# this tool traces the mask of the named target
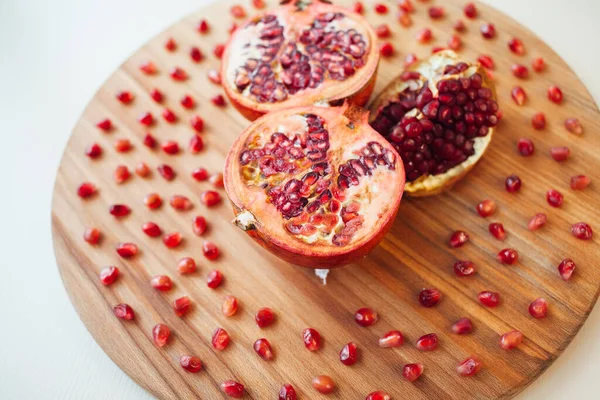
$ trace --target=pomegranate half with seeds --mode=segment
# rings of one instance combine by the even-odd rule
[[[348,264],[365,255],[381,240],[390,227],[397,213],[403,191],[405,177],[402,161],[393,147],[367,124],[368,112],[357,107],[345,105],[341,107],[301,107],[277,111],[262,117],[245,130],[233,145],[226,160],[224,185],[236,215],[234,223],[272,253],[293,264],[315,268],[329,268]]]
[[[493,85],[480,65],[463,62],[453,51],[441,51],[420,62],[413,63],[398,78],[394,79],[372,103],[370,120],[372,127],[387,139],[403,158],[406,175],[406,191],[408,195],[423,196],[436,194],[446,189],[466,175],[482,156],[490,142],[498,120],[498,106]]]
[[[279,7],[257,15],[249,20],[232,34],[224,53],[221,74],[225,91],[231,102],[246,118],[253,120],[268,112],[285,108],[323,103],[340,104],[345,98],[351,98],[355,104],[365,105],[374,87],[379,55],[375,32],[363,17],[353,11],[318,0],[287,0]]]

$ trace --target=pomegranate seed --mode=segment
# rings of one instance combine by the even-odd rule
[[[522,182],[518,176],[513,174],[507,177],[505,183],[506,190],[510,193],[514,193],[520,190]]]
[[[160,323],[155,325],[152,331],[153,339],[154,342],[157,347],[164,347],[168,341],[171,332],[167,325]]]
[[[163,237],[163,243],[169,248],[174,248],[178,246],[179,246],[182,241],[182,238],[180,233],[176,232],[174,233],[168,234]]]
[[[458,50],[462,47],[462,41],[460,37],[456,35],[451,35],[449,39],[447,44],[449,49],[457,51]]]
[[[528,76],[528,69],[524,65],[518,64],[514,64],[511,66],[511,70],[514,76],[521,79],[526,79]]]
[[[383,391],[377,391],[370,393],[366,398],[366,400],[391,400],[391,396],[387,393]]]
[[[172,281],[169,276],[161,275],[156,275],[158,276],[154,276],[151,280],[151,286],[156,289],[162,291],[167,291],[171,289],[172,287]]]
[[[446,48],[442,46],[434,46],[432,49],[431,53],[433,54],[446,50]]]
[[[452,332],[456,334],[466,334],[471,333],[473,329],[472,322],[469,318],[461,318],[452,325]]]
[[[194,373],[195,373],[199,372],[202,368],[202,363],[201,361],[198,357],[185,355],[180,357],[180,364],[183,368],[189,372]]]
[[[93,228],[89,227],[84,231],[84,235],[83,236],[85,241],[88,243],[93,245],[98,243],[100,239],[101,235],[100,230],[96,228]]]
[[[197,24],[196,28],[200,33],[204,34],[208,32],[209,30],[209,25],[207,21],[203,19]]]
[[[144,112],[146,113],[142,113],[138,118],[138,122],[143,125],[145,126],[149,126],[153,124],[154,123],[154,119],[153,115],[149,112]]]
[[[355,2],[353,6],[353,11],[359,14],[362,14],[364,10],[364,5],[360,2]]]
[[[400,10],[398,13],[397,19],[400,25],[404,27],[408,27],[412,25],[412,19],[409,13]]]
[[[192,61],[197,63],[203,60],[204,56],[203,54],[198,47],[193,46],[190,50],[189,54]]]
[[[591,182],[591,178],[585,175],[577,175],[579,176],[575,176],[571,177],[570,182],[570,187],[574,190],[583,190],[588,187]]]
[[[477,17],[477,9],[474,3],[467,3],[464,8],[464,13],[466,17],[473,19]]]
[[[134,97],[129,91],[121,91],[116,94],[116,98],[119,99],[117,100],[123,104],[129,104],[133,101]]]
[[[381,3],[377,3],[374,7],[375,12],[379,14],[387,14],[388,10],[388,8],[386,5]]]
[[[439,302],[441,295],[440,291],[436,289],[425,289],[420,292],[419,297],[419,301],[421,305],[427,308],[430,308],[434,306]]]
[[[424,28],[417,32],[417,36],[416,37],[417,41],[423,44],[429,42],[432,38],[433,37],[432,32],[429,28]]]
[[[130,174],[129,170],[126,166],[122,165],[119,165],[115,170],[114,175],[114,179],[117,184],[121,184],[125,182],[130,176]]]
[[[453,29],[457,32],[462,33],[466,31],[466,27],[465,23],[461,20],[457,20],[453,26]]]
[[[209,69],[207,72],[207,76],[209,80],[213,83],[217,85],[221,85],[222,81],[222,79],[219,71],[215,69]]]
[[[418,60],[417,56],[413,53],[408,53],[404,60],[404,67],[407,67],[413,64]]]
[[[400,9],[401,10],[405,12],[410,13],[414,12],[414,6],[411,1],[412,0],[399,0],[398,2],[398,6]]]
[[[535,231],[542,227],[546,222],[547,218],[546,214],[542,213],[536,213],[530,220],[528,224],[528,229],[531,231]]]
[[[151,99],[152,98],[156,103],[160,103],[162,102],[164,97],[162,93],[162,92],[155,88],[150,92]]]
[[[562,260],[558,267],[559,274],[560,274],[563,280],[567,281],[571,279],[572,274],[573,274],[576,267],[576,264],[570,259],[565,259],[563,260]]]
[[[459,230],[453,233],[449,239],[448,243],[451,248],[456,248],[460,247],[469,241],[469,236],[466,232]]]
[[[173,195],[170,200],[170,204],[174,209],[179,210],[184,210],[182,211],[188,210],[192,208],[192,203],[186,196],[180,195]]]
[[[192,177],[198,181],[204,181],[209,178],[208,171],[204,168],[196,168],[192,173]]]
[[[173,304],[173,308],[176,315],[180,317],[184,316],[189,310],[191,305],[191,300],[186,296],[184,296],[174,300]]]
[[[202,248],[203,248],[203,253],[206,258],[210,260],[215,260],[219,255],[219,250],[217,246],[213,243],[209,241],[204,241]]]
[[[199,133],[202,133],[204,128],[204,122],[202,118],[196,115],[192,117],[190,121],[190,124],[195,131]]]
[[[165,108],[162,113],[162,115],[163,119],[169,123],[174,123],[177,119],[177,117],[173,111],[167,108]]]
[[[563,103],[562,102],[563,98],[563,94],[561,90],[561,89],[556,86],[550,86],[548,89],[547,93],[548,99],[557,104]]]
[[[478,204],[476,208],[476,209],[480,216],[484,217],[484,218],[489,216],[495,213],[496,209],[496,204],[493,200],[487,199]]]
[[[320,375],[312,378],[312,386],[319,392],[323,394],[327,394],[331,393],[335,390],[335,386],[334,382],[331,377],[324,375]]]
[[[220,286],[222,282],[223,278],[223,274],[218,270],[213,270],[208,274],[207,279],[207,283],[208,287],[214,289]]]
[[[481,55],[480,57],[479,55],[478,61],[484,68],[491,69],[493,70],[495,67],[495,65],[491,56],[487,55]]]
[[[381,56],[386,57],[390,57],[394,55],[395,51],[394,47],[393,46],[390,42],[385,42],[384,44],[383,42],[380,48],[380,52]]]
[[[519,153],[523,156],[526,157],[533,155],[535,148],[533,141],[527,138],[521,138],[520,140],[519,138],[517,145]]]
[[[263,360],[268,361],[272,360],[273,358],[273,354],[271,346],[267,339],[263,338],[262,338],[260,339],[259,339],[255,342],[253,347],[255,351]]]
[[[141,177],[145,177],[149,175],[150,171],[149,167],[143,162],[141,162],[137,164],[135,170],[136,174]]]
[[[243,385],[235,381],[231,380],[228,380],[221,383],[221,388],[224,393],[230,397],[236,398],[240,398],[244,396],[245,389]]]
[[[264,0],[252,0],[252,5],[257,9],[262,9],[266,7]]]
[[[546,125],[546,121],[544,113],[539,112],[539,113],[534,114],[532,118],[532,125],[536,130],[540,130],[544,129]]]
[[[430,333],[432,334],[427,334],[422,336],[417,340],[416,345],[417,349],[423,351],[431,351],[437,349],[438,345],[438,339],[436,334],[434,333]]]
[[[255,316],[255,321],[258,327],[260,328],[264,328],[271,325],[274,321],[275,317],[274,313],[270,308],[267,307],[259,309]]]
[[[513,88],[511,92],[511,96],[514,101],[517,105],[521,106],[524,104],[527,97],[525,92],[522,87],[518,86],[513,87]]]
[[[511,38],[513,39],[509,40],[508,45],[509,49],[514,53],[518,55],[522,55],[525,53],[525,49],[523,44],[521,40],[517,38]]]
[[[85,149],[85,153],[89,158],[94,159],[98,158],[102,153],[102,149],[98,144],[95,143]]]
[[[228,317],[235,315],[238,309],[238,301],[236,297],[231,295],[227,295],[221,307],[222,314]]]
[[[126,216],[130,214],[131,210],[127,205],[119,204],[114,204],[116,205],[111,205],[109,209],[110,214],[116,217],[122,217]]]
[[[114,147],[116,151],[121,153],[129,151],[131,148],[131,144],[129,140],[127,139],[119,139],[114,142]]]
[[[577,118],[569,118],[565,120],[564,125],[567,130],[572,133],[579,135],[583,134],[583,128]]]
[[[394,330],[386,333],[379,339],[379,346],[384,348],[399,347],[403,344],[404,339],[402,334],[399,330]]]
[[[506,333],[501,336],[500,341],[500,347],[505,350],[513,349],[517,347],[521,344],[523,339],[523,334],[519,331],[515,330]]]
[[[151,237],[157,237],[161,235],[162,234],[162,230],[161,229],[156,223],[152,222],[147,222],[142,225],[142,229],[145,234]]]
[[[498,305],[500,297],[499,293],[495,292],[487,291],[483,291],[478,294],[478,296],[479,302],[488,307],[495,307]]]
[[[211,98],[211,102],[216,106],[220,107],[224,107],[226,104],[225,100],[223,96],[219,94]]]
[[[161,176],[168,181],[170,181],[174,179],[175,178],[175,174],[174,170],[168,165],[166,164],[162,164],[157,167],[158,172]]]
[[[185,81],[188,77],[186,71],[179,67],[173,67],[169,72],[170,75],[173,80],[178,81]]]
[[[419,378],[422,374],[424,369],[423,365],[419,363],[412,363],[410,364],[406,364],[403,368],[402,374],[408,381],[413,382]]]
[[[550,189],[546,194],[546,199],[549,205],[553,207],[561,207],[564,201],[564,198],[562,194],[556,190],[552,189]]]
[[[226,349],[230,341],[230,337],[226,330],[225,330],[221,328],[217,328],[214,332],[212,338],[212,346],[217,350],[222,351]]]
[[[180,102],[183,107],[189,109],[195,107],[195,101],[191,96],[186,94],[181,98]]]
[[[134,310],[128,305],[126,304],[119,304],[113,308],[114,314],[117,317],[121,319],[128,320],[133,320],[135,316]]]
[[[140,64],[139,68],[144,74],[151,75],[155,73],[156,72],[156,68],[155,64],[151,61],[145,61]]]
[[[218,44],[214,46],[213,52],[214,56],[219,59],[221,59],[225,49],[225,46],[222,44]]]
[[[339,354],[340,361],[345,365],[348,366],[355,364],[357,360],[357,347],[355,343],[349,342],[342,348]]]
[[[115,282],[118,277],[120,272],[118,268],[114,266],[108,266],[110,267],[103,268],[100,272],[99,276],[102,283],[103,284],[107,286],[110,285]]]
[[[445,11],[443,7],[431,7],[428,9],[428,13],[431,19],[439,19],[445,16]]]
[[[391,34],[391,32],[389,26],[386,24],[381,24],[375,28],[375,31],[378,37],[381,38],[386,38],[390,36]]]
[[[219,193],[214,191],[206,191],[201,193],[200,198],[203,204],[204,204],[208,207],[211,207],[216,205],[221,202],[221,197]]]
[[[245,18],[246,16],[246,12],[243,6],[236,4],[237,5],[233,5],[230,9],[230,12],[234,18]]]
[[[366,327],[372,325],[377,322],[378,318],[378,314],[373,310],[369,308],[361,308],[355,312],[355,322],[361,326]]]
[[[497,239],[502,241],[505,240],[506,236],[505,230],[502,224],[500,223],[493,223],[489,224],[489,232]]]
[[[178,261],[177,268],[179,273],[182,274],[190,274],[195,272],[196,270],[196,264],[193,258],[189,257],[183,257]]]
[[[540,319],[545,317],[547,313],[547,309],[548,305],[547,301],[544,298],[540,297],[540,298],[535,299],[530,305],[528,309],[530,314],[531,315],[535,318]]]
[[[96,127],[106,132],[111,130],[112,128],[112,123],[110,119],[106,119],[99,121],[96,125]]]
[[[284,384],[280,389],[278,399],[281,400],[297,400],[297,395],[295,390],[292,385],[288,384]]]
[[[488,23],[481,26],[480,31],[483,37],[487,39],[495,38],[496,34],[496,30],[494,25],[490,23]]]
[[[532,59],[532,68],[537,72],[542,72],[545,68],[545,62],[543,58],[539,57]]]
[[[210,176],[209,181],[215,188],[223,188],[224,186],[223,178],[223,174],[219,172]]]
[[[497,259],[500,263],[505,264],[511,265],[515,264],[518,260],[519,255],[517,251],[513,249],[510,248],[506,248],[502,250],[497,254]]]
[[[303,340],[306,348],[311,351],[315,351],[319,349],[321,345],[321,337],[318,331],[312,328],[305,328],[302,333]]]
[[[478,358],[474,356],[470,356],[459,364],[456,369],[458,374],[462,376],[472,376],[478,373],[482,366],[481,362]]]
[[[198,216],[194,218],[192,226],[193,228],[194,233],[198,236],[202,236],[206,230],[207,228],[207,224],[205,218],[201,216]]]
[[[138,251],[138,246],[132,243],[118,243],[116,247],[116,250],[119,255],[124,258],[129,258],[136,255]]]
[[[550,154],[553,159],[560,162],[565,160],[569,157],[570,153],[570,149],[565,146],[561,146],[563,147],[552,147],[550,150]]]
[[[177,48],[177,44],[173,38],[168,38],[166,42],[165,43],[165,49],[169,51],[173,51]]]
[[[90,197],[96,193],[97,189],[95,185],[91,183],[88,182],[84,182],[78,187],[77,192],[78,196],[82,198],[86,198]]]
[[[144,204],[150,209],[156,209],[161,206],[162,202],[161,198],[158,194],[154,193],[149,193],[151,194],[146,195],[144,199]]]
[[[571,230],[572,235],[582,240],[591,240],[593,235],[593,231],[591,227],[591,226],[586,223],[582,222],[579,222],[572,225]]]
[[[189,149],[191,153],[196,154],[200,152],[203,148],[203,142],[202,138],[198,135],[193,135],[189,143]]]
[[[147,133],[144,138],[144,145],[151,149],[155,148],[157,143],[156,139],[149,133]]]
[[[470,261],[464,260],[460,260],[456,261],[453,267],[456,275],[461,277],[474,275],[473,274],[476,272],[474,263]]]

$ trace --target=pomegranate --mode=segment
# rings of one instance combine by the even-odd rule
[[[403,343],[404,339],[402,333],[399,331],[396,330],[385,333],[379,340],[379,346],[385,348],[396,347],[400,347]]]
[[[354,342],[349,342],[342,348],[339,354],[340,361],[346,366],[350,366],[356,363],[358,357],[357,352],[357,346]]]
[[[548,303],[544,298],[540,297],[540,298],[535,299],[530,305],[528,309],[530,314],[535,318],[540,319],[545,317],[547,313]]]
[[[311,351],[315,351],[319,349],[321,345],[321,337],[318,331],[312,328],[305,328],[302,333],[303,341],[307,349]]]
[[[372,104],[371,124],[375,130],[387,138],[402,157],[406,171],[406,190],[409,195],[420,196],[436,194],[449,187],[465,175],[481,157],[489,145],[498,117],[498,105],[495,100],[495,90],[482,67],[460,61],[453,51],[443,50],[422,61],[412,64],[403,74],[388,85]]]
[[[515,330],[506,333],[501,336],[500,341],[500,347],[505,350],[509,350],[519,346],[523,339],[523,334],[519,331]]]
[[[285,384],[280,388],[278,399],[281,400],[297,400],[297,396],[296,392],[294,388],[291,384]]]
[[[353,106],[345,105],[337,108],[302,107],[273,112],[257,121],[242,133],[230,151],[226,162],[224,182],[226,191],[237,215],[233,222],[267,249],[283,259],[298,265],[315,268],[329,268],[348,264],[368,253],[390,228],[398,209],[404,185],[404,172],[400,158],[392,147],[367,125],[367,113]]]
[[[234,398],[243,398],[245,391],[245,386],[240,383],[236,381],[232,380],[227,380],[223,382],[220,385],[223,392],[228,396]]]
[[[282,6],[259,14],[250,19],[233,33],[224,51],[221,74],[225,91],[232,103],[246,118],[253,120],[268,112],[294,106],[308,105],[321,102],[334,103],[349,97],[358,105],[365,105],[373,89],[379,58],[375,32],[361,16],[344,7],[336,6],[321,0],[291,0],[283,2]]]
[[[452,329],[453,333],[462,335],[463,334],[467,334],[472,332],[473,331],[473,327],[472,322],[469,318],[461,318],[452,325]]]
[[[475,356],[470,356],[459,364],[456,369],[458,374],[462,376],[472,376],[478,373],[482,366],[481,361]]]
[[[413,363],[411,364],[406,364],[403,368],[402,374],[408,381],[412,382],[416,380],[422,375],[424,368],[422,364],[418,363]]]

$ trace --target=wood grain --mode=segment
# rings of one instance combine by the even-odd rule
[[[293,383],[302,398],[324,398],[309,386],[313,375],[328,374],[336,380],[337,392],[327,398],[360,399],[376,389],[386,389],[395,399],[510,398],[534,380],[561,354],[585,321],[599,294],[600,271],[595,267],[600,253],[597,239],[585,243],[570,236],[570,224],[582,221],[597,225],[600,165],[599,113],[589,94],[565,62],[528,30],[491,8],[479,4],[480,18],[466,22],[464,57],[471,60],[484,52],[496,59],[495,79],[504,116],[487,155],[470,175],[447,193],[433,198],[405,199],[393,228],[378,248],[358,263],[332,272],[325,287],[309,270],[293,267],[266,253],[230,223],[232,215],[226,202],[208,211],[198,200],[198,194],[211,185],[194,181],[189,172],[202,165],[212,172],[221,171],[229,145],[248,123],[231,106],[218,110],[208,99],[223,90],[208,81],[206,71],[220,65],[211,52],[214,44],[225,41],[228,11],[233,1],[219,1],[167,29],[130,57],[102,86],[81,117],[68,144],[57,177],[52,208],[54,246],[62,278],[82,321],[107,354],[133,379],[158,398],[222,398],[218,383],[235,378],[246,385],[249,399],[273,398],[283,383]],[[440,21],[430,21],[425,5],[418,3],[411,28],[402,28],[395,20],[395,4],[389,1],[392,12],[385,16],[375,15],[368,1],[366,17],[375,25],[386,21],[392,28],[396,55],[381,62],[376,92],[401,71],[403,57],[411,51],[424,58],[433,46],[446,43],[455,20],[462,17],[462,0],[448,0],[443,3],[448,15]],[[184,152],[173,157],[141,145],[146,130],[135,120],[143,111],[151,111],[158,121],[150,130],[161,140],[173,139],[185,145],[193,133],[187,121],[196,113],[206,119],[205,150],[197,156]],[[167,201],[172,194],[184,194],[194,200],[194,210],[176,213],[166,202],[160,210],[150,211],[143,206],[143,195],[156,191]],[[203,258],[201,251],[202,240],[191,233],[191,218],[203,214],[211,226],[205,237],[219,245],[223,255],[214,263]],[[139,226],[150,219],[169,232],[180,231],[185,237],[183,245],[170,251],[157,239],[146,238]],[[142,160],[154,169],[150,178],[135,177],[121,186],[113,183],[112,172],[119,163],[133,167]],[[518,61],[527,65],[535,55],[546,58],[548,70],[521,82],[510,74],[510,65]],[[456,364],[470,354],[477,354],[486,366],[475,378],[463,379],[454,372]],[[170,126],[160,118],[161,108],[146,95],[155,86],[166,94],[165,104],[177,113],[181,121]],[[320,330],[326,344],[319,352],[309,353],[301,342],[300,331],[309,326]],[[157,322],[167,323],[173,331],[173,341],[162,350],[153,346],[150,330]],[[377,309],[381,320],[371,328],[362,328],[353,322],[353,312],[364,305]],[[358,343],[362,357],[354,367],[346,367],[338,361],[337,353],[348,340]],[[503,351],[498,346],[499,335],[514,328],[524,332],[526,340],[517,350]],[[424,310],[416,301],[420,289],[436,286],[444,295],[438,307]],[[376,338],[394,328],[405,333],[405,345],[397,349],[379,349]],[[257,308],[270,305],[277,313],[277,323],[262,331],[252,321]],[[224,327],[232,337],[232,345],[222,354],[211,349],[210,338],[215,327]],[[413,345],[418,336],[435,331],[440,337],[440,349],[430,353],[418,352]],[[267,337],[274,346],[275,361],[265,363],[252,350],[252,343],[259,337]],[[456,278],[451,268],[456,259],[470,259],[478,265],[478,275],[464,279]],[[551,304],[547,319],[535,320],[526,312],[530,301],[543,295]],[[425,364],[425,374],[414,385],[403,380],[400,369],[406,361]],[[507,268],[495,262],[495,254],[503,247],[515,247],[522,255],[517,266]],[[206,367],[200,374],[189,374],[177,364],[181,354],[194,354],[202,359]],[[481,307],[475,298],[480,290],[499,290],[502,302],[495,310]],[[223,318],[219,308],[226,294],[235,294],[243,304],[236,317]],[[450,324],[462,316],[471,317],[476,328],[473,334],[459,337],[450,333]],[[176,271],[177,259],[192,255],[200,265],[198,274],[181,278]],[[494,198],[500,209],[489,221],[479,217],[473,208],[483,198]],[[114,250],[116,243],[130,240],[140,245],[140,255],[127,261],[119,258]],[[110,287],[101,286],[97,273],[106,265],[118,265],[123,275]],[[184,294],[193,298],[193,311],[179,319],[172,311],[170,301]],[[472,242],[453,251],[445,244],[450,233],[458,228],[470,232]],[[173,277],[175,288],[162,294],[149,287],[150,277],[161,273]],[[557,274],[556,265],[568,256],[579,266],[572,280],[564,283]],[[125,301],[137,311],[135,321],[123,322],[112,316],[112,307]],[[569,177],[581,173],[589,175],[594,183],[582,193],[569,190]],[[516,140],[527,136],[536,142],[536,155],[525,159],[516,152]],[[78,184],[90,180],[99,186],[99,195],[83,202],[76,194]],[[99,246],[90,246],[81,239],[86,226],[97,226],[105,234]],[[225,273],[225,282],[218,290],[207,289],[204,277],[214,267]],[[535,234],[526,230],[529,217],[541,211],[548,213],[548,224]],[[561,165],[550,158],[549,147],[568,144],[572,158]],[[503,187],[504,177],[516,172],[524,182],[519,194],[508,194]],[[107,208],[118,201],[131,205],[133,214],[121,220],[114,220]],[[545,202],[545,192],[552,187],[566,195],[563,207],[555,210]],[[509,235],[503,244],[486,232],[490,221],[502,221]],[[564,118],[578,116],[586,131],[580,138],[563,129]],[[523,39],[528,53],[524,56],[511,55],[505,44],[512,35]],[[518,83],[528,92],[527,104],[518,108],[510,98],[510,88]],[[566,96],[560,107],[546,100],[546,88],[557,83]],[[499,33],[495,40],[483,40],[477,30],[484,21],[493,21]],[[415,33],[425,25],[432,28],[435,38],[427,47],[414,42]],[[543,131],[533,131],[529,122],[535,111],[545,111],[549,126]],[[179,175],[168,183],[155,172],[157,164],[171,164]],[[135,148],[127,154],[116,153],[111,146],[117,138],[131,138]],[[191,74],[187,82],[172,82],[167,71],[178,64]],[[88,160],[83,150],[94,141],[106,150],[100,160]],[[117,90],[130,90],[137,96],[132,104],[124,107],[113,98]],[[191,112],[182,108],[178,100],[187,92],[196,98],[199,106]],[[142,75],[137,65],[151,59],[160,69],[155,76]],[[193,27],[203,17],[213,22],[210,35],[200,36]],[[195,44],[208,56],[200,64],[192,63],[187,52]],[[99,131],[94,123],[108,116],[116,126],[108,135]],[[172,35],[178,42],[178,50],[168,54],[162,45]]]

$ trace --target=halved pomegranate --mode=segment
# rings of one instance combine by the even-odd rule
[[[313,268],[328,268],[345,265],[365,255],[374,248],[391,226],[399,207],[404,185],[404,171],[401,159],[391,145],[368,126],[366,112],[358,107],[345,105],[331,108],[301,107],[273,112],[261,118],[244,131],[233,145],[227,157],[225,171],[225,187],[236,216],[233,222],[268,250],[290,263]]]
[[[231,102],[246,118],[253,120],[268,112],[296,106],[305,106],[320,103],[341,104],[342,100],[350,97],[355,104],[365,105],[374,87],[379,55],[375,32],[362,16],[346,8],[333,5],[321,0],[288,0],[282,2],[282,6],[259,14],[249,20],[232,34],[224,53],[221,74],[225,91]]]
[[[424,60],[413,64],[382,91],[370,106],[371,112],[370,122],[373,128],[385,137],[400,154],[404,162],[407,182],[405,189],[409,195],[423,196],[436,194],[446,189],[467,174],[482,156],[489,145],[499,117],[494,87],[482,66],[461,61],[454,52],[446,50],[437,53]]]

